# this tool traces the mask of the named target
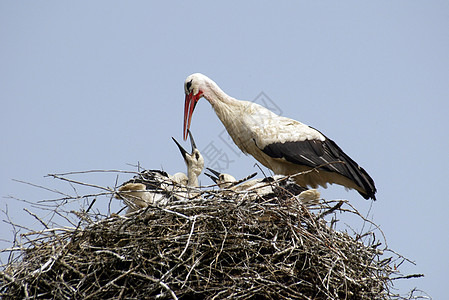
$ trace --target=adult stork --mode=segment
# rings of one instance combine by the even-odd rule
[[[187,132],[190,127],[193,111],[199,99],[203,97],[208,100],[234,142],[245,154],[249,154],[266,167],[272,170],[275,174],[292,175],[299,174],[293,177],[298,185],[315,187],[319,185],[327,188],[327,183],[338,184],[350,189],[355,189],[366,199],[375,199],[376,188],[373,179],[333,141],[317,130],[298,121],[280,116],[265,108],[253,102],[237,100],[223,92],[215,82],[203,74],[196,73],[187,77],[184,86],[185,91],[184,126],[184,139],[187,139]]]

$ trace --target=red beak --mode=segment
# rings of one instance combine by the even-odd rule
[[[193,95],[193,93],[188,94],[185,98],[184,117],[183,137],[185,141],[187,139],[188,131],[190,128],[191,120],[195,106],[202,95],[201,91],[200,93],[199,91],[197,95]]]

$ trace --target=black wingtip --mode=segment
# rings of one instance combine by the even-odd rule
[[[359,193],[364,199],[368,200],[372,199],[371,200],[375,201],[377,200],[375,195],[376,191],[375,189],[374,191],[371,191],[368,195],[367,193],[359,192]]]

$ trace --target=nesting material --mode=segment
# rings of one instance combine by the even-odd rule
[[[73,228],[45,229],[28,236],[29,242],[21,247],[20,256],[6,265],[0,273],[0,295],[2,299],[33,298],[70,299],[297,299],[383,299],[400,298],[391,292],[391,281],[398,272],[395,267],[401,258],[390,251],[388,256],[380,249],[381,244],[370,231],[358,236],[335,230],[332,225],[336,211],[361,217],[346,201],[324,201],[319,205],[307,208],[288,192],[275,194],[270,198],[254,198],[245,193],[212,189],[203,189],[192,199],[175,199],[163,207],[152,206],[124,215],[113,214],[105,219],[83,214],[81,224]]]

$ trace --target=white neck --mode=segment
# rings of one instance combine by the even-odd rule
[[[233,129],[228,128],[229,120],[234,120],[238,119],[235,114],[240,111],[239,107],[244,103],[228,95],[227,95],[214,81],[210,80],[205,82],[205,88],[203,88],[203,95],[205,99],[209,101],[213,108],[215,112],[221,121],[227,128],[228,132]]]
[[[205,82],[206,87],[203,92],[203,96],[209,101],[214,108],[222,103],[229,105],[231,105],[236,102],[238,102],[239,101],[235,99],[226,94],[215,82],[209,79],[210,80]]]
[[[193,172],[189,172],[188,177],[188,181],[187,186],[194,187],[198,187],[199,185],[198,177]]]

